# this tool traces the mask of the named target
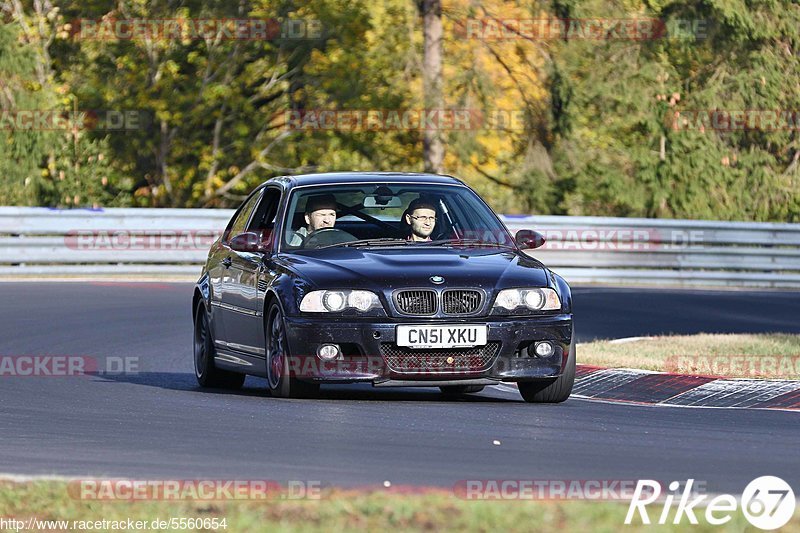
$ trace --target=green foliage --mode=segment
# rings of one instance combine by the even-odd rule
[[[775,128],[724,131],[684,124],[682,119],[717,110],[800,110],[800,95],[797,91],[800,72],[800,10],[791,2],[670,1],[651,6],[644,15],[667,21],[667,27],[678,20],[704,20],[696,39],[667,38],[646,41],[570,42],[561,45],[555,56],[560,77],[552,79],[560,95],[565,79],[569,81],[570,100],[564,113],[573,127],[567,131],[557,120],[552,127],[558,138],[554,151],[561,197],[559,212],[577,214],[748,220],[800,221],[800,200],[797,129]],[[585,2],[573,16],[630,17],[642,12],[640,7],[608,9],[609,1]]]
[[[37,82],[34,73],[36,59],[33,48],[17,41],[18,29],[14,24],[0,25],[0,204],[25,204],[36,203],[42,175],[40,168],[46,156],[46,147],[53,136],[48,132],[17,129],[17,110],[40,109],[52,102],[51,95],[46,94]]]
[[[129,203],[126,183],[112,163],[106,138],[93,139],[84,131],[75,130],[71,127],[86,118],[69,110],[70,98],[61,97],[63,92],[51,73],[45,41],[52,35],[54,23],[58,18],[57,10],[36,12],[29,16],[18,16],[14,22],[0,26],[0,136],[0,204],[71,206],[125,205]],[[32,34],[32,27],[38,27],[38,33]]]
[[[310,110],[413,110],[423,108],[421,80],[421,22],[415,1],[403,0],[263,0],[227,1],[60,0],[55,3],[0,1],[5,24],[0,25],[0,110],[7,114],[31,108],[59,114],[91,110],[133,112],[137,127],[120,130],[0,128],[0,204],[44,205],[233,206],[256,184],[272,176],[304,171],[422,169],[422,131],[406,129],[380,131],[336,129],[294,130],[285,126],[289,113]],[[445,100],[451,109],[515,110],[520,121],[514,127],[447,132],[445,167],[475,187],[498,211],[509,212],[753,220],[800,221],[800,126],[722,131],[700,126],[695,116],[717,110],[800,110],[800,8],[785,0],[561,0],[545,3],[529,0],[450,1],[443,4]],[[318,21],[322,32],[298,40],[279,35],[269,39],[80,39],[76,19],[254,19]],[[567,38],[498,41],[463,38],[456,27],[467,18],[650,18],[662,20],[672,32],[667,38],[636,40]],[[680,22],[695,21],[694,35],[674,33]]]

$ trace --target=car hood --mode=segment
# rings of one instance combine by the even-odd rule
[[[374,248],[370,249],[334,248],[304,253],[283,254],[281,258],[284,265],[317,288],[368,288],[374,290],[382,290],[409,287],[434,287],[430,276],[442,276],[446,287],[477,287],[489,290],[496,288],[534,286],[550,286],[549,277],[542,264],[521,252],[484,248],[461,249],[419,247],[414,249],[410,246],[401,248]]]

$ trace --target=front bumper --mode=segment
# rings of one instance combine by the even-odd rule
[[[371,319],[286,317],[287,339],[292,356],[289,362],[289,369],[293,377],[307,381],[335,383],[370,382],[376,385],[400,382],[409,385],[433,385],[459,383],[488,383],[504,381],[527,381],[558,377],[565,367],[572,342],[572,314],[561,314],[537,317],[483,317],[463,319],[404,321],[403,324],[488,324],[487,346],[481,348],[454,350],[428,349],[414,350],[396,347],[395,330],[399,322],[379,318]],[[325,343],[338,344],[344,353],[337,361],[323,362],[316,355],[318,346]],[[548,340],[555,348],[551,356],[544,358],[534,357],[529,354],[528,345]]]

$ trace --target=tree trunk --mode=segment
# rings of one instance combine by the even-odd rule
[[[423,63],[423,73],[424,105],[426,113],[434,113],[438,115],[443,108],[442,81],[442,19],[441,0],[418,0],[418,5],[423,21],[424,48]],[[434,121],[435,126],[431,129],[425,128],[423,132],[424,165],[426,172],[443,173],[442,163],[444,156],[444,143],[439,121]]]

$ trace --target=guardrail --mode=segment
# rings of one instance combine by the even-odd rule
[[[592,217],[531,216],[527,217],[503,217],[511,232],[528,227],[542,232],[548,240],[544,248],[530,252],[571,282],[692,285],[747,287],[800,287],[800,224]]]
[[[624,218],[543,216],[504,216],[503,220],[512,232],[525,228],[537,230],[546,236],[545,247],[529,252],[571,282],[586,283],[700,285],[772,287],[800,287],[800,224],[728,222]],[[233,210],[183,209],[81,209],[63,210],[43,208],[0,207],[0,276],[70,276],[95,277],[135,275],[174,276],[189,279],[198,275],[210,244],[221,233]]]

